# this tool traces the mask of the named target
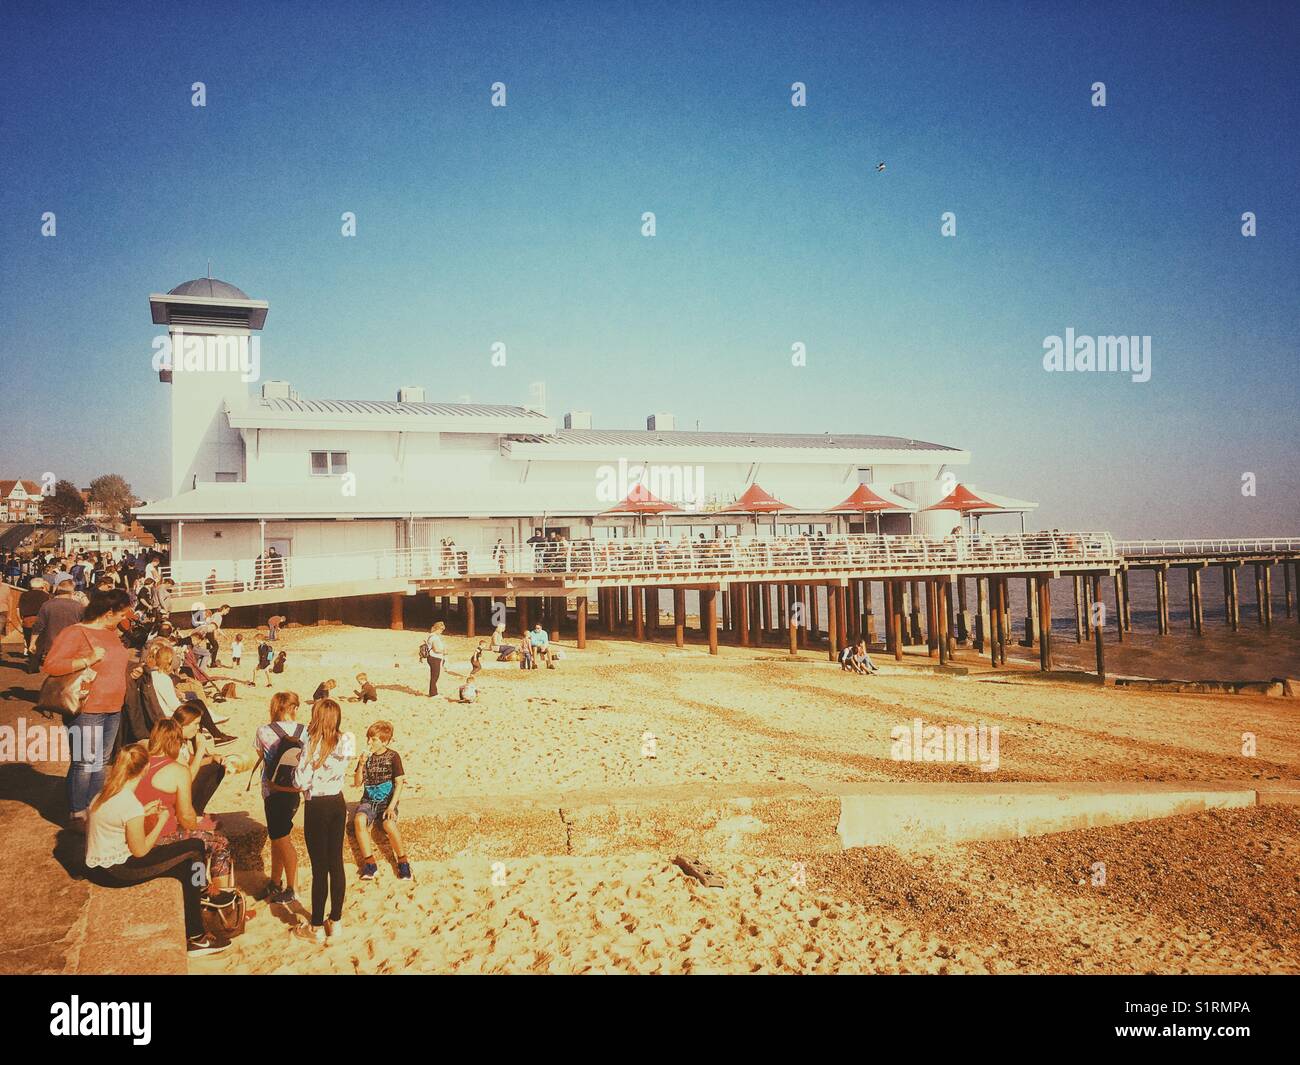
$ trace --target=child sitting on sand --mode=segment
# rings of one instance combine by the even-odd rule
[[[312,697],[312,701],[314,702],[320,699],[330,697],[332,692],[338,683],[332,678],[321,682],[315,690]]]
[[[481,647],[471,659],[471,669],[466,681],[459,689],[459,703],[472,703],[476,701],[478,695],[477,680],[481,670]]]
[[[287,657],[287,652],[282,650],[276,656],[271,671],[276,674],[282,674],[286,665]]]
[[[369,753],[358,759],[354,775],[354,785],[363,787],[363,797],[357,807],[354,822],[357,843],[362,855],[360,876],[362,880],[374,880],[378,872],[377,864],[373,860],[373,844],[370,829],[377,824],[382,825],[389,839],[398,863],[398,879],[408,880],[413,878],[397,825],[398,805],[405,781],[404,770],[400,754],[389,747],[393,734],[392,723],[381,720],[375,722],[368,728],[366,736]]]
[[[354,693],[355,698],[363,703],[377,702],[377,692],[375,686],[368,681],[368,676],[364,673],[359,673],[356,677],[358,688]]]

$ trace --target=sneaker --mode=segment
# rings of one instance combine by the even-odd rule
[[[362,865],[360,876],[361,880],[373,880],[377,877],[378,869],[377,864],[372,861]]]
[[[403,861],[398,863],[398,878],[401,880],[409,880],[413,879],[409,862]]]
[[[265,901],[269,900],[274,901],[274,897],[283,890],[282,886],[278,883],[269,879],[265,886],[258,892],[253,897],[255,901]]]
[[[187,942],[187,953],[191,956],[201,956],[219,953],[229,948],[231,942],[208,933],[190,938]]]
[[[324,944],[326,934],[324,926],[312,926],[307,923],[301,923],[294,926],[292,930],[292,934],[302,939],[319,944]]]
[[[291,905],[297,901],[296,894],[293,888],[286,888],[276,891],[269,899],[271,903],[286,905]]]
[[[327,937],[332,938],[341,931],[343,926],[341,921],[331,921],[327,920],[325,926],[325,933]]]

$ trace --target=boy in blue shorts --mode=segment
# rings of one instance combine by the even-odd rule
[[[369,753],[359,757],[354,775],[354,785],[363,787],[363,795],[355,813],[354,824],[357,841],[362,855],[360,876],[361,880],[373,880],[379,871],[373,859],[372,826],[382,825],[397,858],[399,879],[410,880],[412,875],[397,824],[398,804],[404,785],[404,769],[400,755],[388,746],[393,736],[393,727],[389,722],[381,720],[371,725],[366,734]]]

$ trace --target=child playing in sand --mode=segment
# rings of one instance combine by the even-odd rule
[[[358,688],[354,693],[355,698],[363,703],[377,702],[377,692],[375,686],[368,681],[368,676],[364,673],[359,673],[356,677]]]
[[[374,880],[379,870],[373,859],[373,843],[370,829],[377,824],[382,825],[389,839],[398,863],[398,878],[405,880],[411,879],[411,871],[397,824],[399,799],[404,787],[404,767],[399,753],[389,747],[393,734],[392,724],[381,719],[369,726],[366,736],[369,753],[358,759],[354,775],[354,785],[363,787],[363,797],[356,810],[354,821],[357,842],[362,855],[360,876],[362,880]]]
[[[337,684],[335,680],[331,678],[321,682],[314,691],[312,698],[313,702],[320,699],[330,697]]]
[[[286,665],[287,657],[287,652],[282,650],[276,656],[271,671],[276,674],[282,674]]]
[[[459,689],[459,703],[472,703],[476,701],[478,696],[477,680],[482,668],[481,661],[483,648],[481,641],[479,646],[472,657],[470,672],[465,682]]]
[[[243,648],[242,637],[242,633],[237,633],[234,638],[230,646],[233,668],[238,669],[241,662]]]
[[[265,676],[267,688],[273,686],[270,676],[272,657],[274,650],[268,642],[265,634],[259,633],[259,642],[257,646],[258,659],[253,671],[251,686],[256,686],[258,673],[262,672]]]

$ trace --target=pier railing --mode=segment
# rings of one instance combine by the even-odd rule
[[[190,597],[302,588],[359,581],[416,582],[529,575],[592,580],[645,577],[713,576],[823,572],[918,572],[930,569],[960,570],[1049,568],[1117,563],[1119,557],[1111,535],[1103,532],[1048,532],[1023,534],[932,537],[859,534],[785,537],[730,537],[714,539],[616,538],[503,545],[466,551],[450,545],[339,554],[217,561],[181,560],[163,571],[177,582],[179,596]]]
[[[1116,542],[1115,547],[1120,555],[1126,558],[1185,556],[1201,558],[1240,555],[1248,556],[1293,554],[1300,553],[1300,538],[1258,538],[1254,539],[1201,539],[1122,541]]]

